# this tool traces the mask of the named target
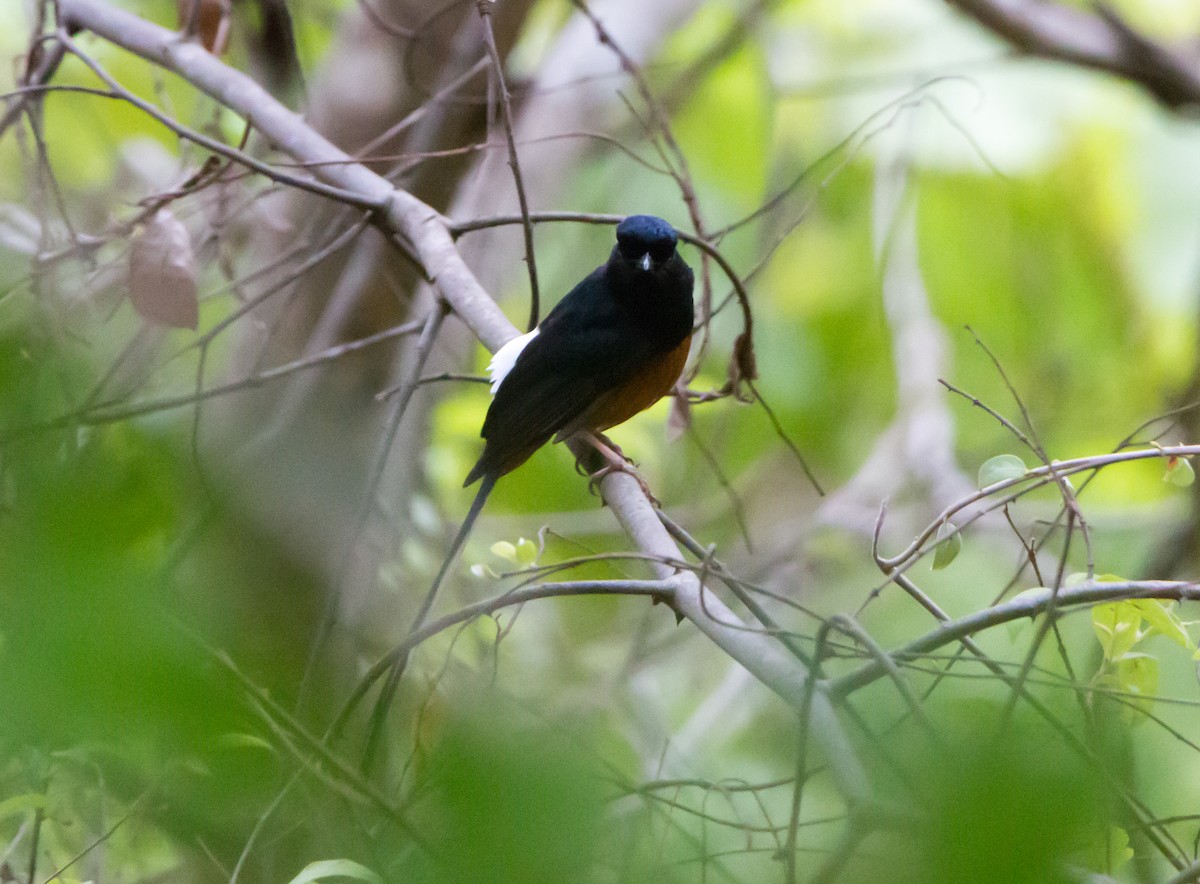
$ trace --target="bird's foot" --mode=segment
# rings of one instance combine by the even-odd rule
[[[595,473],[591,472],[581,460],[576,460],[575,465],[576,472],[581,476],[604,475],[615,470],[624,469],[628,466],[634,466],[633,461],[625,455],[619,445],[601,433],[585,431],[578,434],[586,441],[603,457],[607,464],[604,469]]]
[[[654,496],[645,480],[636,470],[630,462],[623,462],[619,464],[609,464],[594,473],[590,474],[588,483],[590,491],[597,492],[599,483],[608,475],[615,472],[623,472],[633,477],[638,483],[642,491],[655,508],[661,508],[661,502]]]
[[[624,472],[636,479],[642,491],[655,507],[661,507],[661,503],[652,493],[643,477],[638,473],[632,461],[624,455],[620,447],[601,434],[587,433],[588,440],[607,462],[606,466],[589,475],[589,489],[597,492],[600,481],[606,476],[614,472]]]

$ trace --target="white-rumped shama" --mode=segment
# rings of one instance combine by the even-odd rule
[[[687,361],[693,326],[693,272],[676,250],[678,238],[675,228],[659,217],[637,214],[624,219],[616,229],[616,243],[608,259],[573,288],[533,331],[511,340],[496,352],[489,366],[493,397],[482,427],[485,449],[463,484],[483,481],[427,598],[426,610],[497,480],[518,467],[551,438],[558,442],[577,434],[587,434],[604,449],[595,436],[648,408],[671,390]]]

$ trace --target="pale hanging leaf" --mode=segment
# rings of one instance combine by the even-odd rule
[[[1123,828],[1113,826],[1108,841],[1108,848],[1107,863],[1104,868],[1116,871],[1134,857],[1134,851],[1130,846],[1129,836]]]
[[[207,51],[216,56],[222,55],[228,45],[230,34],[231,5],[229,0],[178,0],[177,4],[181,29],[191,23],[195,26],[195,35]]]
[[[333,860],[316,861],[309,864],[297,875],[288,882],[288,884],[310,884],[314,882],[334,878],[348,878],[354,880],[370,882],[374,884],[382,884],[382,878],[373,871],[358,863],[347,859],[337,859]]]
[[[1190,462],[1187,458],[1172,456],[1167,459],[1163,481],[1178,487],[1189,487],[1195,482],[1195,472]]]
[[[671,399],[666,435],[668,442],[675,442],[687,431],[692,422],[690,405],[685,395],[673,395]]]
[[[516,546],[510,542],[506,541],[497,541],[489,548],[492,554],[514,565],[519,565],[517,550]]]
[[[168,209],[160,209],[133,238],[130,254],[130,299],[134,308],[142,318],[151,323],[168,327],[195,329],[198,324],[198,301],[195,265],[189,232]]]
[[[1126,654],[1138,642],[1142,615],[1138,607],[1126,601],[1095,605],[1092,610],[1093,628],[1102,647],[1105,660],[1112,661]]]
[[[1153,631],[1164,635],[1185,647],[1192,648],[1192,643],[1182,621],[1175,612],[1165,603],[1155,599],[1137,599],[1127,602],[1137,607],[1141,614]]]
[[[937,544],[932,565],[932,570],[940,570],[946,568],[953,562],[960,552],[962,545],[961,533],[957,531],[956,527],[952,522],[946,521],[939,527],[936,537]]]
[[[1019,457],[1009,454],[1003,454],[990,458],[981,465],[978,475],[978,487],[985,488],[1000,482],[1020,478],[1026,474],[1028,469],[1024,462]]]
[[[1089,845],[1084,854],[1087,866],[1093,870],[1108,872],[1117,872],[1132,859],[1134,852],[1129,845],[1129,836],[1123,828],[1113,826],[1103,837]],[[1086,877],[1088,884],[1116,883],[1118,879],[1102,875],[1091,875]]]
[[[487,564],[478,563],[470,566],[470,573],[475,577],[481,579],[499,579],[499,577]]]

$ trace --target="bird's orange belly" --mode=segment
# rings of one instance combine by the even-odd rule
[[[681,374],[686,363],[690,347],[689,335],[678,346],[650,364],[629,382],[601,396],[578,418],[560,435],[564,437],[570,433],[585,430],[600,432],[620,424],[649,407],[670,391]]]

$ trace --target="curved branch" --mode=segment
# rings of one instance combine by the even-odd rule
[[[239,114],[278,149],[311,168],[318,181],[355,194],[358,204],[380,208],[377,222],[387,231],[402,236],[412,243],[418,257],[438,291],[487,348],[494,350],[518,333],[479,284],[456,251],[443,217],[427,204],[393,185],[342,151],[310,127],[303,118],[280,103],[250,77],[222,63],[197,44],[181,41],[177,34],[100,0],[64,0],[58,7],[68,29],[86,30],[177,74],[228,109]]]
[[[1040,592],[1031,591],[1008,601],[941,624],[934,630],[887,655],[891,661],[901,661],[922,655],[990,628],[1024,618],[1034,618],[1052,606],[1060,611],[1073,607],[1134,599],[1200,600],[1200,583],[1165,581],[1131,581],[1119,583],[1097,583],[1058,589],[1043,588]],[[882,661],[874,660],[855,671],[827,682],[828,694],[835,699],[840,699],[888,674],[888,669]]]
[[[949,5],[975,20],[1021,52],[1106,72],[1130,81],[1145,89],[1167,108],[1177,111],[1200,106],[1200,58],[1154,41],[1135,30],[1106,5],[1097,3],[1095,13],[1039,0],[945,0]]]
[[[329,735],[336,736],[343,729],[351,714],[375,682],[380,678],[398,661],[404,658],[426,640],[447,629],[493,613],[505,607],[519,605],[533,600],[557,597],[589,595],[634,595],[649,596],[657,601],[671,603],[673,586],[668,581],[602,580],[559,583],[544,583],[516,589],[469,605],[416,628],[371,667],[359,681],[354,691],[344,704],[329,729]]]

